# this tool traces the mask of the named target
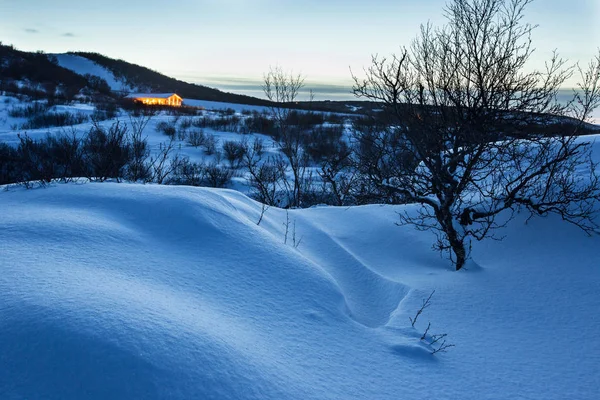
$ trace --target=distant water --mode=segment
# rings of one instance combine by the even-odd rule
[[[179,77],[190,82],[215,88],[227,92],[251,96],[259,98],[266,98],[262,88],[263,82],[258,80],[232,77],[203,77],[203,78],[188,76],[190,77]],[[350,81],[333,84],[306,80],[304,89],[299,93],[298,100],[303,101],[310,100],[311,90],[314,101],[319,101],[330,100],[334,101],[357,100],[352,91],[352,82]]]
[[[259,98],[265,98],[262,86],[263,82],[251,79],[230,77],[209,77],[201,78],[189,76],[180,78],[196,83],[222,90],[222,91],[251,96]],[[298,96],[298,100],[303,101],[310,100],[310,91],[312,90],[313,100],[318,101],[330,100],[333,101],[348,101],[365,100],[355,96],[352,92],[352,82],[348,80],[339,83],[333,84],[321,82],[309,81],[305,81],[305,87]],[[573,94],[572,90],[568,89],[559,91],[558,100],[563,103],[567,103],[572,98]],[[600,124],[600,109],[596,109],[591,117],[596,124]]]

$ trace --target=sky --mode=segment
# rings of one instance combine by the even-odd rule
[[[68,51],[93,51],[148,67],[179,79],[235,91],[256,91],[264,73],[274,64],[306,76],[306,87],[314,87],[317,94],[326,90],[333,96],[344,96],[351,84],[351,70],[358,73],[369,64],[372,54],[386,55],[397,51],[401,45],[407,45],[418,32],[420,24],[430,21],[436,25],[444,22],[442,10],[446,0],[137,0],[105,0],[101,1],[73,0],[0,0],[0,41],[26,51],[42,50],[48,53],[60,53]],[[555,48],[568,60],[588,62],[600,46],[600,0],[536,0],[526,10],[526,21],[540,26],[534,32],[533,38],[536,49],[532,65],[541,66]]]

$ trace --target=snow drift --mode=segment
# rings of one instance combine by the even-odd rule
[[[600,347],[598,343],[600,295],[599,236],[589,237],[555,218],[514,221],[506,231],[507,240],[476,245],[472,268],[457,273],[431,249],[430,235],[394,225],[400,207],[374,206],[343,208],[328,207],[289,211],[269,208],[258,226],[262,206],[235,191],[197,188],[105,183],[57,185],[37,190],[12,189],[0,192],[0,337],[0,392],[5,399],[37,398],[52,399],[190,399],[194,398],[271,399],[521,398],[536,399],[595,399],[600,381]],[[435,333],[446,333],[455,346],[447,353],[431,355],[431,347],[419,340],[429,321]],[[409,320],[434,288],[433,302],[412,329]]]

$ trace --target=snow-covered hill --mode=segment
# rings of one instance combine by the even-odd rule
[[[258,226],[262,206],[235,191],[184,187],[104,183],[100,184],[61,184],[34,190],[14,188],[0,192],[0,360],[0,392],[5,399],[266,399],[596,399],[600,382],[600,346],[598,342],[600,297],[599,236],[590,237],[555,218],[533,219],[525,226],[522,216],[509,225],[506,241],[481,243],[474,250],[474,262],[467,270],[456,272],[430,248],[432,238],[425,233],[394,225],[400,206],[328,207],[288,211],[269,208]],[[448,333],[448,342],[456,345],[447,353],[431,355],[431,347],[419,340],[429,321],[432,333]],[[433,289],[432,307],[427,308],[413,329],[408,321]]]
[[[68,69],[80,75],[84,75],[89,74],[93,76],[96,76],[105,80],[113,91],[127,91],[132,90],[125,82],[115,77],[113,73],[109,70],[84,57],[72,54],[53,54],[53,56],[61,67]]]

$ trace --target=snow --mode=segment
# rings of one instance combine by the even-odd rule
[[[473,259],[464,271],[456,272],[432,249],[433,235],[397,225],[399,211],[415,212],[411,206],[317,207],[305,210],[267,209],[259,226],[261,206],[237,191],[187,187],[81,182],[31,190],[0,186],[0,361],[0,397],[10,399],[164,399],[214,398],[219,399],[596,399],[600,380],[600,343],[595,339],[600,331],[599,257],[600,235],[589,236],[555,217],[531,219],[520,214],[503,232],[505,239],[474,244]],[[10,107],[21,105],[15,98],[0,97],[0,140],[16,146],[19,132],[11,128],[26,120],[8,117]],[[154,153],[169,140],[156,126],[173,118],[163,113],[152,118],[144,133]],[[431,355],[432,348],[420,339],[430,321],[432,333],[448,333],[449,352]],[[204,129],[220,141],[262,138],[269,151],[270,138],[257,134],[243,135]],[[177,151],[196,162],[207,158],[202,150],[177,141]],[[197,101],[205,109],[263,110],[259,107]],[[433,290],[432,302],[412,329],[409,320]],[[93,113],[93,107],[82,104],[59,106],[61,111]],[[33,139],[61,131],[63,127],[28,131]],[[579,140],[594,140],[595,160],[600,159],[600,139],[590,135]],[[90,130],[91,122],[74,127],[80,135]],[[209,118],[219,114],[203,110]],[[129,124],[124,113],[118,118]],[[101,122],[108,127],[114,120]]]
[[[16,147],[20,141],[19,135],[25,133],[34,140],[41,140],[48,136],[74,132],[79,137],[83,137],[89,132],[93,125],[91,119],[87,122],[71,127],[56,127],[26,130],[17,129],[27,122],[27,118],[13,118],[8,115],[9,109],[13,107],[22,107],[32,103],[20,102],[15,98],[0,95],[0,142]],[[147,141],[152,156],[156,157],[162,148],[168,145],[170,138],[157,129],[158,125],[165,122],[171,123],[176,119],[166,113],[162,112],[152,117],[143,133]],[[272,138],[266,135],[257,133],[243,134],[219,131],[205,127],[204,134],[213,135],[217,141],[217,147],[220,148],[225,141],[234,141],[239,142],[246,139],[249,143],[258,138],[263,141],[266,153],[274,154],[279,151]],[[215,157],[207,155],[203,148],[190,146],[186,141],[175,137],[173,157],[176,154],[187,157],[193,162],[203,162],[216,161]],[[227,108],[235,108],[238,113],[245,110],[260,109],[249,105],[238,105],[227,103],[199,102],[207,106],[200,116],[178,118],[180,122],[186,119],[203,117],[214,118],[221,116],[218,111]],[[90,105],[74,103],[70,105],[60,105],[52,107],[54,111],[67,112],[91,116],[96,108]],[[131,121],[127,113],[121,112],[117,118],[98,122],[102,126],[108,128],[117,121],[131,128]],[[235,177],[231,186],[244,192],[248,191],[246,179],[242,177]],[[223,159],[220,164],[226,165],[227,161]],[[195,127],[190,130],[197,130]]]
[[[13,131],[14,129],[27,121],[27,118],[16,118],[9,115],[10,110],[14,107],[23,105],[15,98],[10,96],[6,96],[0,95],[0,143],[2,140],[1,133]]]
[[[413,211],[410,206],[319,207],[305,210],[268,209],[258,226],[261,205],[232,190],[150,185],[81,182],[74,184],[55,184],[43,189],[8,188],[0,192],[0,270],[0,357],[5,368],[0,369],[0,391],[4,398],[87,399],[180,399],[203,398],[228,399],[431,399],[595,399],[600,381],[600,343],[595,340],[600,328],[597,312],[600,306],[599,235],[589,237],[557,218],[535,218],[527,223],[521,215],[506,228],[506,240],[477,243],[469,269],[457,273],[431,249],[432,235],[395,225],[399,210]],[[419,339],[430,321],[433,333],[446,333],[453,346],[447,353],[431,355],[431,348]],[[412,329],[409,320],[434,288],[432,303]],[[291,221],[285,244],[285,221]]]
[[[166,99],[176,94],[174,93],[132,93],[125,97],[130,98],[161,98]]]
[[[229,103],[213,101],[190,99],[184,98],[183,102],[186,106],[199,107],[203,108],[207,110],[223,110],[232,109],[239,113],[243,111],[253,111],[262,112],[269,109],[269,107]]]
[[[84,57],[71,54],[52,54],[51,56],[55,57],[58,62],[58,65],[66,69],[68,69],[80,75],[88,74],[102,78],[107,82],[111,90],[118,91],[129,90],[130,88],[121,80],[117,79],[111,71]]]

